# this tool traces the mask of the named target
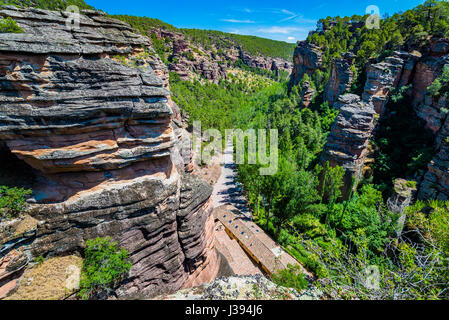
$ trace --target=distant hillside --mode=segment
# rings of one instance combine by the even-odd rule
[[[136,30],[145,35],[150,36],[150,29],[153,28],[182,33],[188,37],[193,42],[199,44],[207,50],[210,50],[212,46],[222,50],[241,46],[242,50],[252,55],[260,55],[275,58],[280,58],[291,61],[295,47],[295,44],[252,36],[240,35],[210,30],[186,29],[177,28],[169,24],[157,19],[124,15],[114,15],[113,17],[126,22],[133,26]]]
[[[250,54],[255,55],[259,54],[260,55],[276,58],[282,58],[286,60],[291,60],[295,48],[295,44],[288,43],[254,36],[250,36],[226,33],[218,31],[191,29],[182,29],[182,32],[189,36],[193,41],[201,44],[206,47],[214,44],[219,46],[222,45],[227,48],[229,43],[233,43],[238,46],[242,47],[243,50]]]

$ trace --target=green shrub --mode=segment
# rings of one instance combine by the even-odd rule
[[[41,263],[45,262],[45,259],[43,255],[39,255],[41,256],[35,258],[34,260],[34,264],[35,263],[38,265],[43,264]]]
[[[309,237],[314,238],[318,236],[322,236],[326,235],[326,230],[325,225],[321,224],[320,220],[317,218],[309,214],[301,214],[296,216],[293,220],[293,222],[297,230],[304,233],[309,236]]]
[[[24,33],[23,29],[17,24],[17,22],[10,17],[6,17],[8,18],[2,19],[0,21],[0,33]]]
[[[22,188],[11,188],[4,186],[0,186],[0,219],[5,218],[9,219],[10,218],[18,215],[24,211],[26,207],[26,196],[30,195],[33,191]]]
[[[300,292],[307,288],[309,284],[301,270],[301,267],[298,265],[294,266],[288,265],[287,269],[281,270],[277,273],[272,276],[273,282],[282,287],[294,289]]]
[[[83,265],[80,285],[81,289],[79,294],[81,298],[86,300],[93,297],[97,294],[104,291],[108,292],[116,288],[120,282],[122,282],[132,266],[128,259],[128,252],[124,249],[119,249],[117,242],[113,242],[109,237],[86,241],[85,258]]]
[[[445,66],[443,70],[443,74],[439,77],[427,88],[429,93],[433,96],[438,96],[443,93],[447,92],[447,91],[449,84],[449,66]]]

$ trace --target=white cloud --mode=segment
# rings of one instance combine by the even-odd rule
[[[301,32],[308,31],[304,28],[292,27],[287,27],[271,26],[273,27],[259,29],[258,31],[262,33],[273,34],[290,34],[294,32]]]
[[[293,41],[295,40],[295,37],[291,37],[291,36],[287,38],[288,40]]]
[[[279,22],[283,22],[291,20],[297,18],[299,15],[295,13],[285,9],[283,9],[280,11],[284,14],[286,14],[290,16],[286,18],[279,21]]]
[[[243,23],[250,24],[255,23],[255,21],[249,20],[245,20],[229,19],[221,19],[221,21],[233,23]]]

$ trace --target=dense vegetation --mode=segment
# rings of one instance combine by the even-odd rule
[[[92,240],[88,240],[86,244],[85,255],[82,269],[79,294],[82,299],[87,299],[95,297],[99,294],[105,293],[108,294],[119,285],[131,268],[131,264],[128,260],[128,252],[124,249],[119,249],[118,244],[108,237],[106,238],[99,238]]]
[[[142,34],[147,36],[151,36],[152,32],[151,33],[152,29],[162,29],[170,31],[177,31],[179,30],[175,27],[158,19],[151,18],[147,17],[142,17],[126,15],[111,15],[112,18],[118,19],[123,21],[129,24],[137,31]]]
[[[49,10],[65,10],[69,6],[73,5],[77,6],[81,9],[94,9],[83,1],[85,0],[1,0],[0,5],[13,5],[19,7],[32,7]]]
[[[412,104],[409,97],[404,97],[395,101],[391,101],[387,108],[394,111],[390,115],[386,116],[381,119],[375,141],[372,142],[375,162],[373,166],[373,175],[371,179],[384,193],[385,198],[389,196],[393,187],[392,178],[404,177],[410,179],[415,178],[415,175],[421,176],[425,173],[428,164],[435,154],[433,144],[434,138],[430,130],[425,129],[424,121],[417,116],[414,112],[410,112],[410,105]]]
[[[26,197],[31,194],[31,190],[20,188],[14,187],[0,186],[0,221],[3,219],[8,219],[16,216],[24,212],[26,205]]]
[[[223,134],[225,129],[233,128],[237,122],[242,123],[248,122],[249,118],[253,111],[257,106],[257,96],[263,95],[263,90],[275,90],[279,85],[272,87],[266,86],[274,82],[259,79],[250,86],[248,86],[248,81],[244,81],[232,76],[227,80],[221,80],[219,84],[215,84],[207,81],[181,81],[179,77],[176,73],[170,73],[170,81],[173,100],[182,108],[183,113],[189,117],[189,124],[192,125],[194,121],[201,121],[202,127],[205,130],[212,128],[220,130]]]
[[[218,31],[191,29],[181,29],[181,31],[189,37],[194,43],[198,43],[207,49],[211,49],[213,45],[219,51],[233,47],[241,47],[243,51],[253,55],[261,55],[269,57],[278,57],[290,60],[293,54],[295,46],[294,44],[268,39],[258,37],[226,33]]]

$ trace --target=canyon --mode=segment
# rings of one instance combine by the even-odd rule
[[[344,170],[342,200],[352,199],[359,183],[372,184],[378,134],[398,112],[393,104],[407,96],[407,111],[433,140],[431,157],[425,159],[426,168],[392,179],[393,190],[382,200],[386,208],[400,217],[395,231],[399,239],[407,222],[406,209],[417,200],[449,200],[449,104],[447,95],[432,94],[429,88],[449,66],[449,38],[432,37],[418,50],[389,50],[358,65],[359,53],[350,51],[329,57],[329,52],[308,40],[298,42],[291,62],[278,57],[249,53],[231,37],[223,48],[212,31],[206,35],[213,45],[206,45],[183,29],[150,26],[144,32],[122,16],[112,17],[101,11],[82,10],[78,25],[66,25],[70,15],[65,12],[2,5],[0,17],[13,19],[24,32],[0,34],[0,185],[24,187],[31,190],[25,214],[11,219],[0,216],[0,299],[12,295],[27,296],[16,288],[36,286],[28,272],[42,260],[48,264],[58,258],[79,269],[87,240],[109,237],[128,252],[132,267],[124,281],[114,290],[96,298],[103,299],[219,299],[256,298],[260,293],[253,286],[260,286],[267,300],[285,291],[261,275],[272,276],[279,268],[297,264],[308,289],[303,292],[290,291],[288,299],[321,299],[323,295],[312,286],[319,263],[311,260],[304,246],[306,241],[328,235],[330,208],[324,193],[309,201],[315,206],[295,207],[295,203],[280,193],[268,202],[266,192],[276,195],[269,187],[275,185],[288,193],[303,181],[295,177],[299,172],[320,182],[310,165],[341,166]],[[190,134],[189,116],[177,98],[211,85],[188,106],[198,106],[222,86],[232,70],[255,76],[264,84],[253,91],[248,79],[230,88],[243,93],[263,106],[249,104],[241,95],[237,103],[220,97],[204,115],[227,117],[240,116],[253,125],[278,128],[282,132],[281,167],[288,173],[279,180],[267,178],[260,184],[259,176],[248,180],[232,160],[225,166],[215,154],[211,166],[195,161]],[[296,219],[277,226],[281,209],[274,207],[279,198],[297,213]],[[311,33],[323,35],[336,26],[336,22]],[[375,216],[380,210],[377,203],[364,210]],[[353,32],[364,24],[346,22]],[[178,83],[191,85],[188,90],[176,91]],[[225,156],[233,158],[233,148],[228,144]],[[307,210],[326,210],[319,218]],[[344,204],[340,227],[347,209],[360,212]],[[241,110],[217,102],[240,105]],[[233,93],[229,90],[219,95],[231,97]],[[292,177],[289,189],[282,184]]]

